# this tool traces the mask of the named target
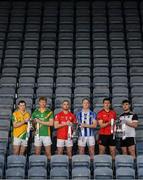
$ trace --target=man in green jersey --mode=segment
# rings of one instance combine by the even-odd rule
[[[39,100],[39,108],[35,109],[35,110],[32,114],[33,125],[34,124],[36,130],[35,135],[34,146],[35,144],[35,153],[36,155],[40,155],[41,153],[41,149],[42,145],[44,145],[46,154],[49,160],[51,157],[51,143],[52,145],[50,134],[50,127],[53,126],[53,120],[54,116],[52,111],[50,109],[46,108],[47,103],[47,99],[44,97],[40,97]]]

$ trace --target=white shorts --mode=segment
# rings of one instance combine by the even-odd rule
[[[13,145],[18,146],[22,146],[27,147],[28,142],[26,141],[28,140],[24,140],[19,138],[14,137],[13,141]]]
[[[72,147],[73,145],[73,141],[71,139],[70,141],[61,139],[57,139],[57,147],[62,147],[66,146],[67,147]]]
[[[78,146],[85,147],[87,143],[87,146],[94,146],[95,144],[95,140],[94,136],[91,136],[87,137],[79,137],[78,142]]]
[[[51,139],[51,137],[49,136],[40,136],[39,138],[35,137],[34,140],[34,145],[37,146],[42,146],[42,144],[45,146],[50,146],[52,144]]]

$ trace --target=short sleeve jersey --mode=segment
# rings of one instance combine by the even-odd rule
[[[47,122],[54,118],[53,112],[49,109],[48,108],[43,112],[39,112],[41,111],[37,108],[32,114],[32,119],[38,118],[39,119],[42,121]],[[49,127],[46,125],[44,125],[40,124],[39,132],[39,136],[50,136],[51,131],[50,133],[50,127]]]
[[[84,111],[82,110],[80,111],[76,114],[76,117],[79,124],[84,123],[91,125],[92,124],[95,119],[96,121],[96,114],[90,110],[86,113],[82,112]],[[81,133],[82,136],[94,136],[95,132],[95,129],[93,128],[82,128]]]
[[[23,124],[22,126],[15,128],[13,126],[13,137],[19,138],[24,140],[26,139],[27,129],[27,124]],[[15,122],[22,122],[26,120],[26,119],[30,119],[30,114],[27,112],[23,113],[17,110],[17,111],[14,112],[12,116],[12,120],[13,124]]]
[[[58,121],[60,125],[61,124],[64,122],[71,121],[69,122],[76,123],[76,119],[75,115],[70,112],[69,111],[66,115],[63,111],[59,113],[55,116],[55,121]],[[58,139],[67,140],[68,136],[68,126],[63,126],[65,127],[62,127],[58,129],[57,130],[57,137]]]
[[[103,120],[103,123],[106,123],[111,121],[111,119],[117,120],[116,119],[116,112],[112,110],[111,110],[108,112],[106,112],[103,108],[102,110],[98,112],[97,117],[98,122],[99,120]],[[99,133],[99,134],[104,135],[111,135],[111,127],[109,124],[109,126],[102,128],[100,128]]]
[[[132,112],[127,112],[129,113],[124,113],[120,115],[119,119],[122,123],[122,121],[131,122],[135,120],[138,121],[138,117],[137,114],[136,114]],[[131,127],[127,125],[126,124],[125,135],[127,137],[135,137],[136,136],[135,132],[135,128]]]

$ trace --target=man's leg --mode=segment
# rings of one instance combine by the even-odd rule
[[[21,155],[25,155],[25,154],[27,147],[28,143],[27,140],[21,140],[20,154]]]
[[[35,136],[35,143],[34,141],[35,149],[35,153],[36,155],[40,155],[41,153],[41,149],[42,143],[40,138],[36,138]]]
[[[116,146],[109,146],[110,153],[112,157],[113,160],[115,160],[116,152]]]
[[[45,151],[46,155],[49,160],[51,159],[51,145],[47,146],[45,146]]]
[[[100,144],[99,145],[99,154],[105,154],[105,151],[106,147]]]
[[[135,151],[136,153],[135,149],[135,145],[131,145],[133,146],[129,146],[128,149],[129,154],[135,159],[136,159],[136,155]]]
[[[95,147],[96,146],[89,146],[89,151],[90,159],[93,160],[94,160]]]
[[[79,154],[81,155],[85,154],[85,147],[79,146]]]
[[[41,153],[41,146],[35,146],[35,155],[40,155]]]
[[[20,147],[20,151],[19,155],[25,155],[26,147],[27,146],[22,146]]]
[[[16,145],[13,145],[13,154],[15,155],[19,155],[20,151],[20,146]]]
[[[81,137],[80,137],[78,141],[78,147],[80,156],[81,155],[85,154],[85,150],[86,142],[86,138],[84,137],[85,138]]]
[[[127,155],[128,154],[128,150],[127,147],[121,147],[122,153],[123,155]]]
[[[57,140],[57,152],[60,156],[61,155],[63,154],[64,146],[64,140],[58,139]]]
[[[72,159],[72,145],[71,147],[67,147],[67,154],[70,160]]]
[[[13,154],[15,155],[19,155],[20,151],[21,143],[21,139],[14,137],[13,142]]]
[[[88,148],[89,146],[89,151],[90,159],[93,160],[94,160],[95,148],[95,137],[94,136],[90,136],[89,138],[88,136],[87,142]]]

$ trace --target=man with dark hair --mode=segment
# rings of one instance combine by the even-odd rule
[[[67,154],[70,160],[72,157],[72,150],[73,142],[71,138],[69,137],[68,136],[68,135],[71,136],[72,131],[71,133],[70,131],[70,135],[68,134],[69,132],[69,127],[72,126],[73,123],[76,123],[76,118],[70,111],[70,102],[68,100],[64,100],[62,103],[62,111],[55,116],[55,120],[54,125],[55,129],[57,129],[57,144],[58,154],[63,154],[64,146],[66,146],[67,152]]]
[[[81,127],[81,135],[78,140],[79,154],[85,154],[85,148],[87,144],[89,148],[90,159],[91,157],[92,161],[94,159],[95,145],[95,129],[97,125],[96,116],[96,114],[90,110],[90,100],[88,98],[84,98],[82,101],[82,110],[78,112],[76,116],[77,118],[77,120]]]
[[[41,150],[42,145],[44,145],[46,154],[49,160],[50,160],[51,156],[51,143],[52,145],[50,134],[51,136],[50,127],[54,126],[53,125],[53,120],[54,116],[52,111],[48,108],[46,107],[47,103],[47,98],[45,97],[40,97],[39,100],[39,108],[38,108],[32,113],[32,117],[33,123],[36,129],[34,145],[35,145],[35,154],[40,156]]]
[[[107,146],[108,148],[109,146],[109,150],[113,160],[115,159],[116,151],[116,142],[113,136],[113,130],[114,128],[112,127],[116,118],[116,112],[110,109],[111,105],[111,102],[109,98],[104,98],[103,103],[103,108],[102,110],[98,112],[97,117],[100,128],[99,133],[99,154],[104,154]]]
[[[27,143],[26,137],[27,133],[27,124],[30,119],[30,115],[26,110],[26,105],[25,101],[22,101],[22,100],[18,102],[18,109],[14,112],[12,116],[13,130],[13,154],[18,155],[24,155],[25,151],[26,151]]]
[[[125,100],[122,102],[122,106],[124,113],[121,114],[119,118],[120,122],[124,128],[125,129],[122,128],[123,131],[124,129],[124,136],[122,137],[120,142],[122,151],[122,153],[126,155],[127,154],[132,155],[135,160],[136,155],[135,152],[135,128],[137,128],[138,124],[138,118],[137,114],[133,113],[131,110],[131,108],[129,100]]]

